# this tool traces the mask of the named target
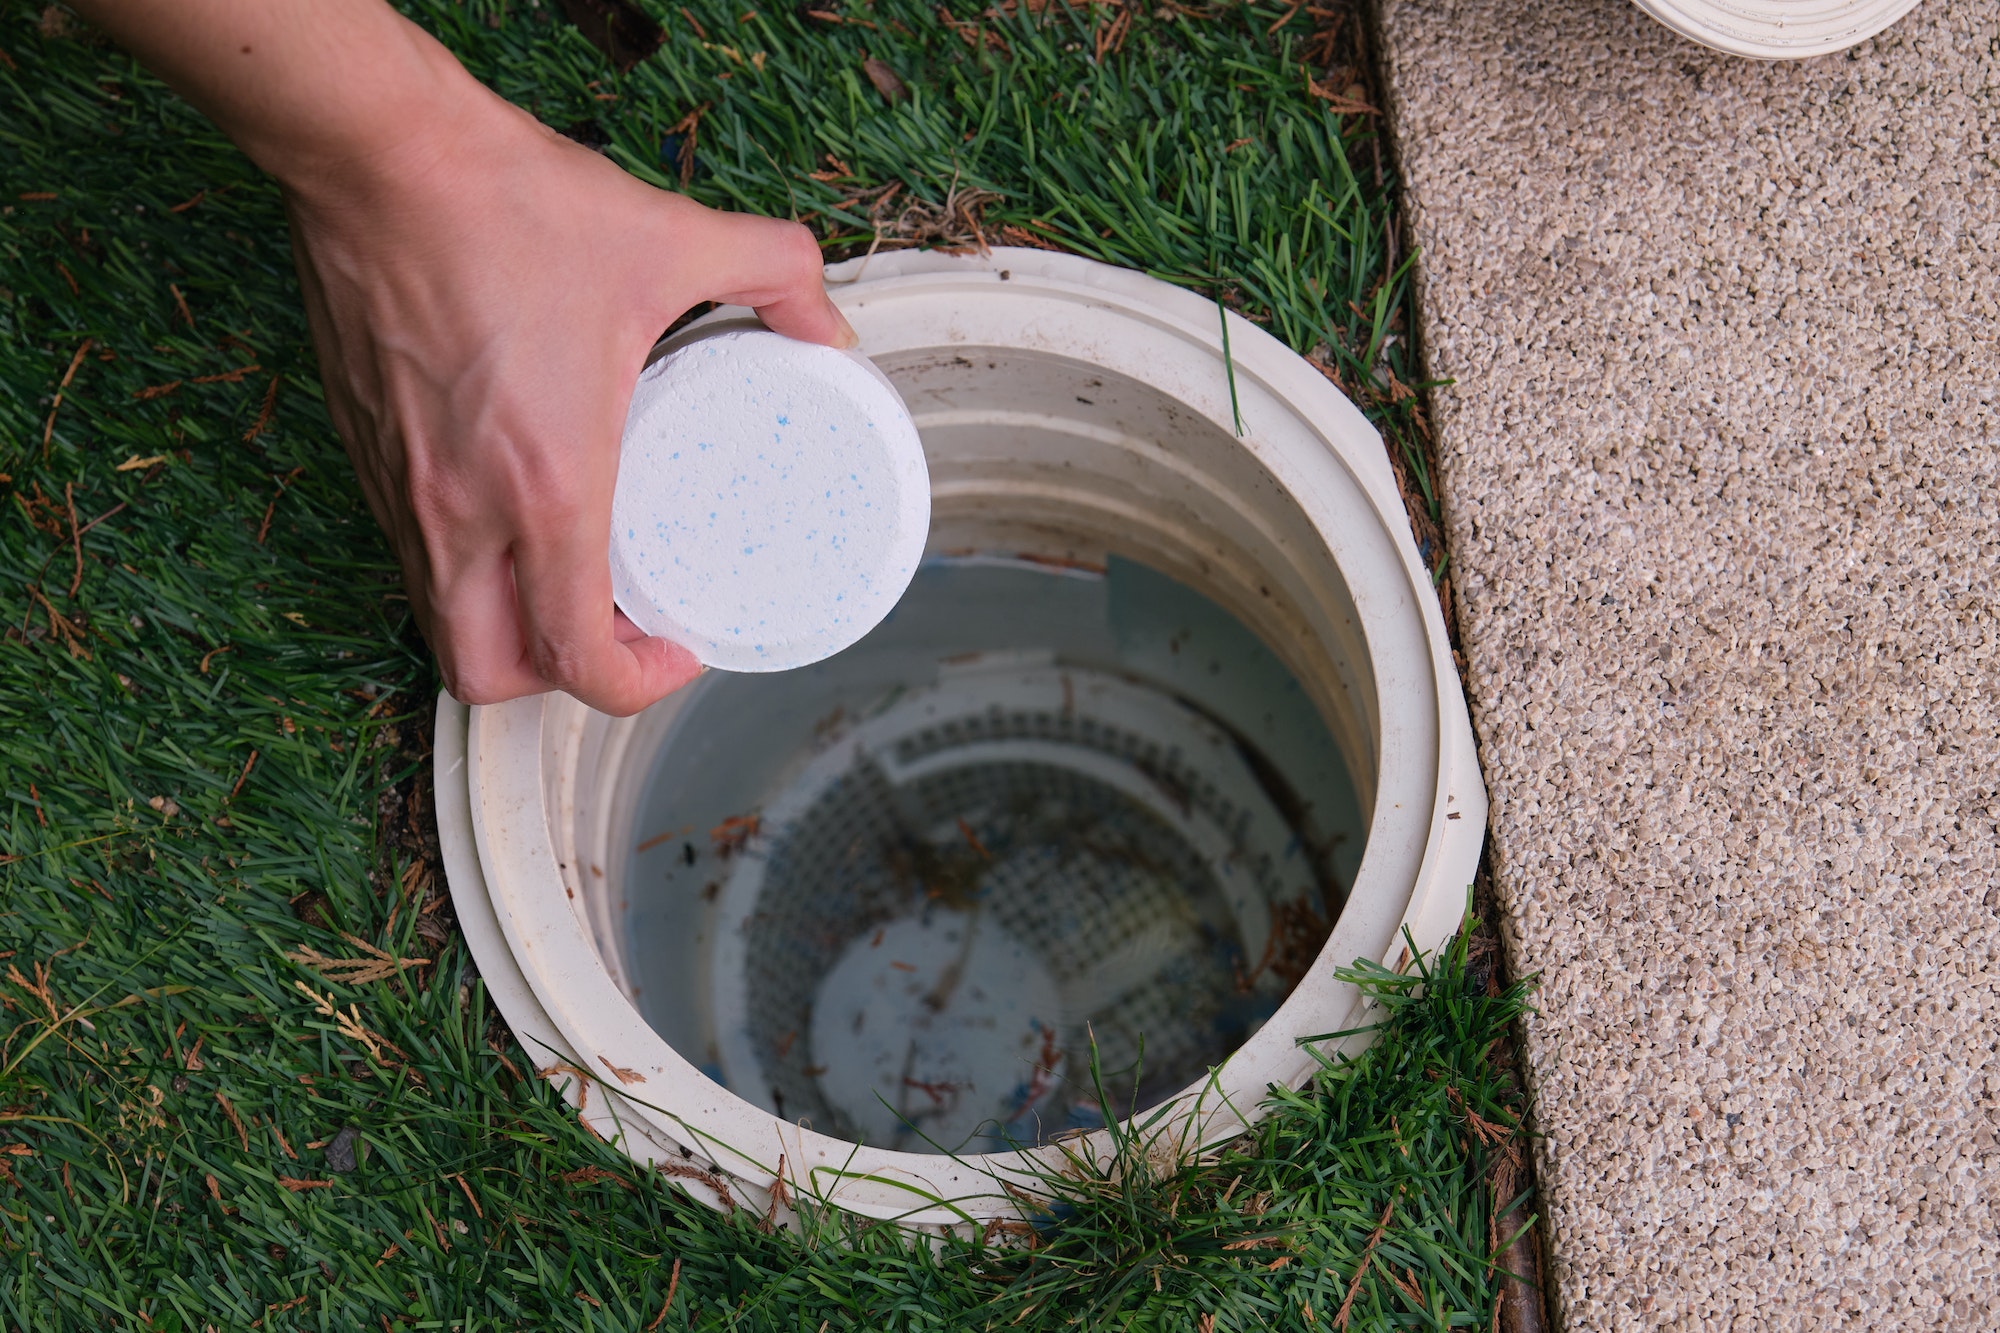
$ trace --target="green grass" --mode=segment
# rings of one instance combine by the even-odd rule
[[[0,783],[0,1326],[12,1329],[646,1329],[680,1275],[661,1329],[1331,1327],[1350,1289],[1349,1328],[1488,1327],[1519,1165],[1518,1095],[1492,1048],[1525,1000],[1457,950],[1429,982],[1372,975],[1391,1016],[1368,1053],[1275,1100],[1260,1129],[1222,1157],[1075,1179],[1030,1248],[928,1247],[831,1215],[779,1234],[698,1208],[582,1131],[493,1016],[433,878],[423,766],[434,677],[321,404],[275,193],[203,120],[114,51],[19,4],[0,13]],[[496,88],[655,181],[678,182],[686,116],[702,104],[689,189],[708,202],[808,218],[840,255],[915,233],[962,234],[968,198],[989,237],[1027,235],[1193,286],[1244,311],[1326,365],[1385,427],[1420,523],[1434,517],[1411,385],[1404,273],[1391,270],[1392,197],[1366,115],[1333,116],[1306,88],[1314,14],[1259,4],[1138,14],[1102,62],[1095,43],[1122,10],[1049,7],[996,17],[891,0],[844,12],[875,27],[706,1],[663,7],[668,46],[621,76],[544,4],[429,1],[413,10]],[[418,959],[392,978],[343,985],[296,958]],[[891,65],[910,93],[890,105],[860,72],[864,53]],[[348,1127],[360,1149],[350,1171],[326,1147]],[[863,194],[901,183],[872,216]]]

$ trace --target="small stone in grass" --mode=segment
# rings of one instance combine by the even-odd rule
[[[325,1158],[328,1169],[338,1173],[352,1172],[356,1166],[356,1149],[359,1133],[355,1126],[350,1125],[342,1128],[325,1147]]]
[[[151,808],[169,818],[179,814],[179,806],[171,797],[156,795],[149,799],[148,803]]]

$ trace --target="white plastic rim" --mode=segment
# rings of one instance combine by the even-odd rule
[[[1177,1096],[1163,1122],[1181,1150],[1222,1141],[1259,1115],[1270,1085],[1299,1086],[1318,1066],[1310,1039],[1371,1022],[1362,996],[1334,972],[1359,958],[1406,964],[1404,933],[1428,953],[1459,926],[1483,839],[1487,803],[1466,709],[1432,583],[1418,555],[1380,436],[1321,373],[1254,324],[1228,315],[1229,360],[1214,303],[1139,273],[1039,250],[997,249],[980,258],[905,251],[829,268],[830,290],[876,364],[897,384],[923,435],[933,486],[933,550],[1015,549],[1058,561],[1130,556],[1183,581],[1233,611],[1288,664],[1326,718],[1369,816],[1366,845],[1344,906],[1320,955],[1278,1011],[1205,1079]],[[931,1227],[974,1225],[1019,1211],[1001,1183],[1033,1190],[1037,1172],[1060,1166],[1059,1149],[955,1158],[859,1146],[778,1119],[713,1082],[648,1026],[628,996],[608,893],[632,830],[619,827],[600,788],[666,735],[674,697],[633,719],[610,720],[559,694],[470,708],[440,697],[436,746],[438,829],[460,925],[493,999],[518,1038],[601,1135],[705,1197],[765,1208],[781,1170],[791,1190],[864,1215]],[[1102,1130],[1061,1149],[1108,1153]]]
[[[612,519],[610,562],[616,602],[641,629],[689,648],[704,665],[735,671],[787,671],[825,658],[857,642],[893,609],[919,565],[929,527],[929,485],[919,435],[893,385],[864,357],[749,327],[712,327],[674,341],[639,377],[625,424]]]
[[[1727,53],[1765,60],[1803,59],[1845,50],[1883,31],[1914,7],[1918,0],[1634,0],[1650,16],[1696,42]]]

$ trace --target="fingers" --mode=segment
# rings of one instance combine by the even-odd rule
[[[700,289],[693,298],[753,307],[771,330],[797,339],[843,348],[858,346],[859,338],[825,291],[821,251],[809,230],[800,224],[755,216],[704,210],[687,239],[702,258]]]
[[[561,689],[594,709],[619,716],[634,714],[695,678],[701,667],[690,650],[659,638],[625,637],[618,622],[631,626],[613,607],[604,536],[607,524],[582,521],[544,524],[545,531],[516,540],[513,583],[528,667],[547,687]]]
[[[463,704],[492,704],[550,689],[531,666],[525,649],[511,572],[503,551],[459,574],[448,588],[431,590],[425,631],[439,662],[447,691]]]
[[[561,688],[586,704],[620,716],[635,712],[696,677],[701,669],[689,651],[660,639],[650,639],[621,612],[614,611],[607,642],[598,647],[615,651],[609,670],[614,679],[608,689],[599,682],[605,671],[588,666],[578,671],[563,664],[593,657],[592,651],[575,652],[559,637],[534,650],[525,614],[533,594],[520,583],[508,558],[502,553],[455,580],[452,588],[432,601],[423,617],[449,693],[463,704],[492,704]],[[574,634],[572,627],[547,624],[544,616],[540,636]]]

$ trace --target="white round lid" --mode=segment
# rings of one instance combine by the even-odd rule
[[[610,561],[616,603],[640,629],[688,647],[707,666],[736,671],[782,671],[824,659],[859,640],[891,611],[915,573],[928,535],[931,487],[920,439],[909,412],[888,380],[865,357],[761,330],[732,329],[702,337],[669,353],[641,372],[628,413],[613,504]]]
[[[1916,5],[1918,0],[1635,0],[1639,6],[1661,22],[1699,43],[1728,53],[1768,60],[1802,59],[1843,50],[1879,33]]]

